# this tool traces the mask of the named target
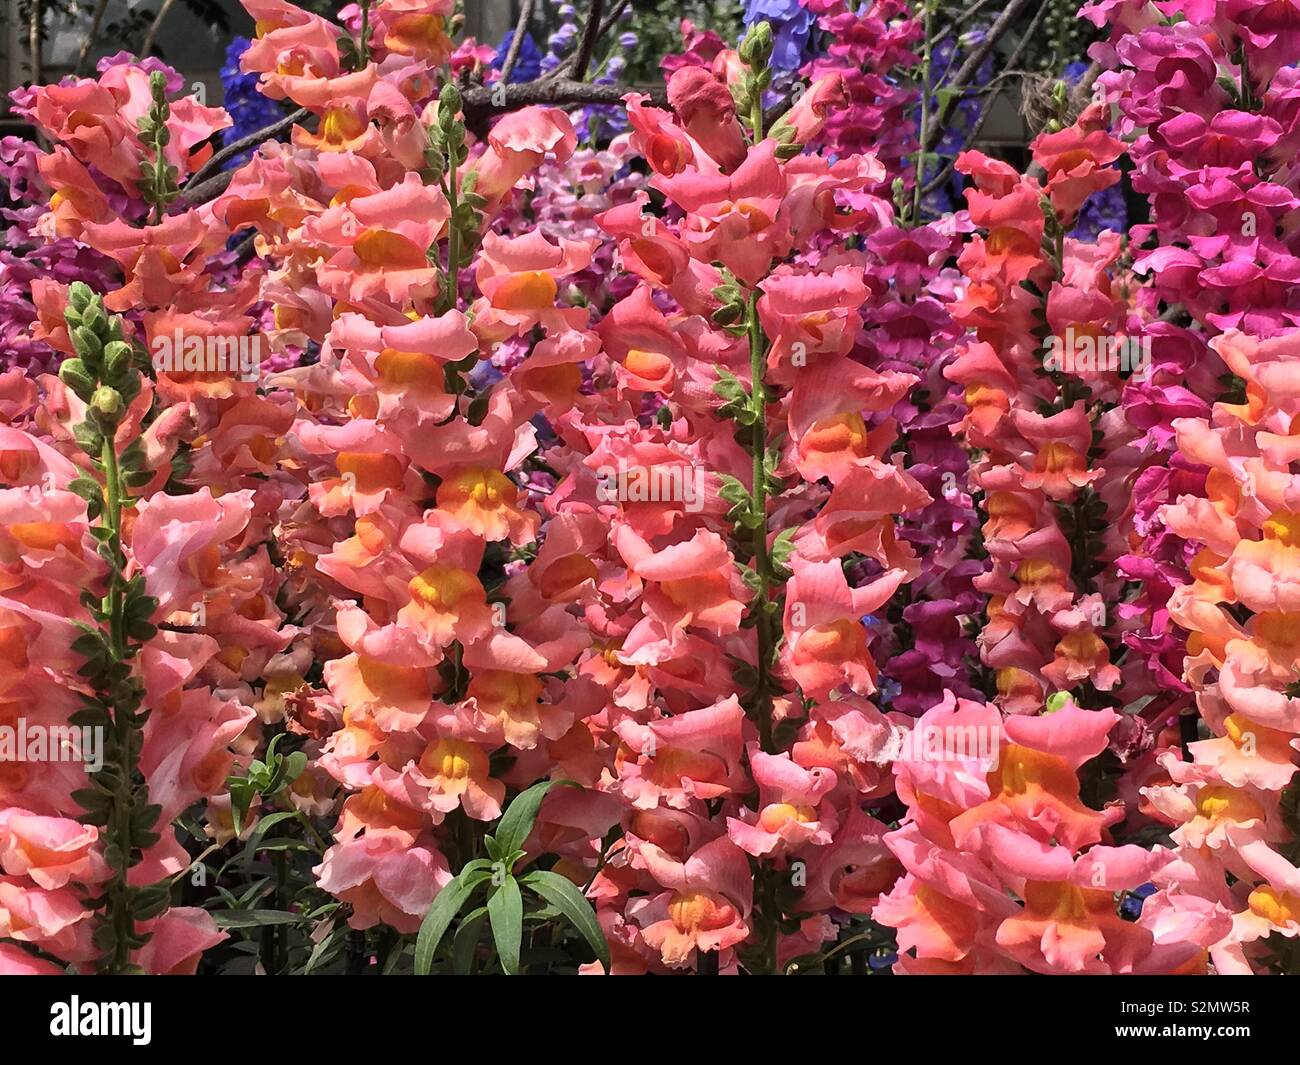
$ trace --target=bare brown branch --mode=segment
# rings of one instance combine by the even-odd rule
[[[584,80],[600,33],[601,19],[605,0],[591,0],[590,6],[572,71],[572,77],[578,81]]]
[[[523,38],[531,22],[535,5],[535,0],[523,0],[519,17],[509,49],[502,65],[500,75],[501,81],[508,83],[509,79],[520,53]]]
[[[189,179],[188,188],[195,188],[218,171],[226,161],[268,140],[275,139],[288,130],[295,124],[304,121],[311,113],[305,108],[300,108],[287,116],[228,145],[217,152]]]
[[[1009,0],[1007,6],[990,27],[980,45],[969,54],[949,83],[949,87],[959,90],[969,84],[978,71],[983,62],[1027,5],[1030,0]],[[933,150],[950,118],[960,94],[950,97],[940,109],[931,128],[927,131],[923,150],[928,152]],[[1040,6],[1046,7],[1049,0],[1040,0]]]

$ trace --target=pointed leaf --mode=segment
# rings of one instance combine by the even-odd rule
[[[523,844],[531,832],[544,797],[552,786],[559,783],[569,786],[578,786],[570,781],[543,780],[521,792],[511,803],[501,818],[494,837],[500,853],[505,854],[522,849]]]
[[[488,899],[487,910],[493,936],[503,969],[507,975],[518,975],[519,961],[523,919],[522,897],[517,881],[509,876],[504,882]]]
[[[452,957],[452,972],[456,975],[467,975],[471,973],[474,955],[481,933],[482,927],[488,916],[487,906],[478,908],[466,915],[453,938]]]
[[[551,871],[535,870],[522,878],[522,883],[541,897],[562,914],[585,939],[608,974],[611,966],[609,947],[591,905],[574,884],[562,876]]]
[[[433,958],[450,924],[477,886],[490,876],[490,863],[480,859],[466,865],[459,875],[444,887],[435,898],[424,918],[417,939],[414,960],[414,970],[417,975],[427,975],[431,972]]]

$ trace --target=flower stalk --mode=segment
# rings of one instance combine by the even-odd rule
[[[170,881],[140,887],[130,884],[130,870],[160,838],[154,827],[162,810],[151,802],[139,765],[148,710],[143,708],[144,688],[133,665],[141,646],[157,632],[150,619],[159,602],[146,594],[142,576],[127,577],[128,560],[123,543],[123,516],[130,503],[130,492],[154,477],[144,466],[144,449],[138,437],[119,452],[118,429],[142,386],[137,350],[124,339],[121,318],[107,316],[100,298],[82,283],[71,285],[65,316],[77,355],[62,364],[60,378],[88,406],[85,420],[74,428],[76,439],[103,480],[80,476],[68,487],[86,500],[99,555],[107,569],[103,596],[86,591],[82,599],[93,621],[77,623],[82,634],[71,647],[86,660],[79,673],[90,688],[71,724],[100,729],[104,737],[104,767],[73,797],[85,810],[82,821],[99,829],[109,876],[99,895],[87,901],[99,920],[92,940],[100,952],[98,968],[108,974],[139,972],[131,954],[147,943],[150,936],[138,926],[166,909],[170,899]]]

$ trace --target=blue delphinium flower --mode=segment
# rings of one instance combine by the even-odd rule
[[[247,37],[236,37],[227,48],[225,63],[220,70],[225,108],[232,118],[233,125],[223,132],[223,144],[228,145],[273,123],[284,114],[280,105],[257,91],[258,74],[241,72],[239,64],[241,56],[251,43]],[[225,162],[224,169],[233,169],[245,163],[252,154],[252,149]]]
[[[1125,894],[1120,904],[1119,911],[1122,916],[1130,920],[1136,920],[1141,916],[1144,900],[1157,890],[1154,883],[1146,883]]]
[[[875,697],[879,707],[887,709],[902,692],[902,685],[897,679],[881,675],[878,682],[878,690]]]
[[[508,79],[511,83],[531,81],[541,76],[543,55],[530,33],[525,33],[519,52]],[[490,65],[494,69],[501,69],[511,46],[515,31],[512,29],[506,32]]]
[[[969,91],[958,98],[949,122],[943,131],[935,148],[941,160],[927,163],[925,180],[929,181],[961,150],[980,113],[983,97]],[[969,50],[979,46],[984,37],[984,30],[977,28],[956,39],[945,36],[932,47],[931,62],[929,113],[933,116],[940,108],[939,90],[945,87]],[[925,201],[926,209],[937,215],[950,213],[963,204],[961,193],[963,183],[961,175],[953,172],[947,181],[935,189]],[[988,55],[972,78],[969,89],[976,90],[987,84],[992,78],[993,59]],[[919,129],[919,105],[914,115]]]
[[[771,63],[774,70],[782,72],[795,70],[803,64],[805,51],[814,20],[813,13],[796,0],[748,0],[744,17],[744,25],[749,26],[765,20],[771,25],[774,36],[773,53]]]
[[[579,29],[573,14],[574,10],[571,5],[563,5],[560,9],[560,14],[565,20],[556,31],[547,38],[548,51],[540,61],[540,71],[547,74],[558,66],[576,44],[579,34]]]
[[[578,110],[575,129],[582,141],[594,145],[627,129],[626,110],[620,105],[589,104]],[[595,84],[617,84],[625,72],[626,60],[620,55],[611,55],[605,63],[601,71],[593,80]]]
[[[1062,75],[1064,79],[1068,84],[1072,85],[1076,83],[1088,67],[1090,63],[1080,60],[1076,60],[1067,64],[1063,70]]]

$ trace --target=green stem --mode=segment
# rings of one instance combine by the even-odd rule
[[[132,790],[135,767],[132,717],[125,707],[114,705],[113,710],[113,728],[115,743],[122,762],[115,786],[113,829],[116,840],[116,861],[111,882],[108,888],[108,916],[115,929],[114,950],[104,969],[111,975],[126,972],[130,962],[130,942],[134,929],[128,883],[132,846],[131,821],[134,796]],[[112,426],[105,429],[101,458],[105,479],[103,521],[111,533],[110,544],[115,558],[108,583],[109,649],[114,663],[124,662],[128,656],[123,622],[124,594],[121,575],[125,565],[120,542],[122,501],[120,472]]]
[[[451,233],[447,235],[447,310],[453,312],[460,300],[460,227],[452,222]],[[451,190],[451,194],[446,201],[451,204],[451,210],[454,214],[459,198],[456,188],[456,169],[454,165],[447,173],[447,185]]]
[[[116,454],[114,434],[107,430],[102,447],[101,460],[105,476],[105,499],[104,522],[112,534],[110,543],[115,557],[115,564],[109,583],[111,647],[115,661],[123,661],[126,656],[126,644],[123,626],[123,595],[121,572],[125,565],[121,544],[121,511],[122,507],[120,471]]]
[[[454,309],[458,306],[459,299],[458,286],[458,276],[460,252],[460,231],[456,221],[456,213],[459,201],[458,177],[454,157],[448,160],[447,180],[445,190],[451,213],[448,240],[447,290],[443,297],[443,312]]]
[[[783,874],[762,862],[756,876],[757,912],[764,920],[762,927],[762,950],[759,964],[761,975],[779,975],[778,969],[781,908],[777,899],[776,878]]]
[[[152,131],[153,163],[153,180],[151,192],[155,197],[150,218],[150,225],[161,225],[169,200],[168,165],[166,161],[165,148],[162,142],[162,133],[165,129],[166,115],[161,113]]]
[[[1255,98],[1248,69],[1248,63],[1244,44],[1239,49],[1237,56],[1241,78],[1241,88],[1240,97],[1242,110],[1248,112],[1257,110],[1259,101]]]
[[[929,99],[930,89],[933,4],[930,0],[926,0],[924,7],[924,31],[921,79],[921,111],[918,135],[919,139],[915,168],[915,179],[911,217],[910,221],[914,225],[919,224],[923,189],[925,184],[924,175],[924,166],[929,134]]]
[[[301,810],[294,808],[292,812],[296,815],[296,819],[303,827],[321,853],[323,854],[329,849],[329,845],[311,823],[309,819]]]

